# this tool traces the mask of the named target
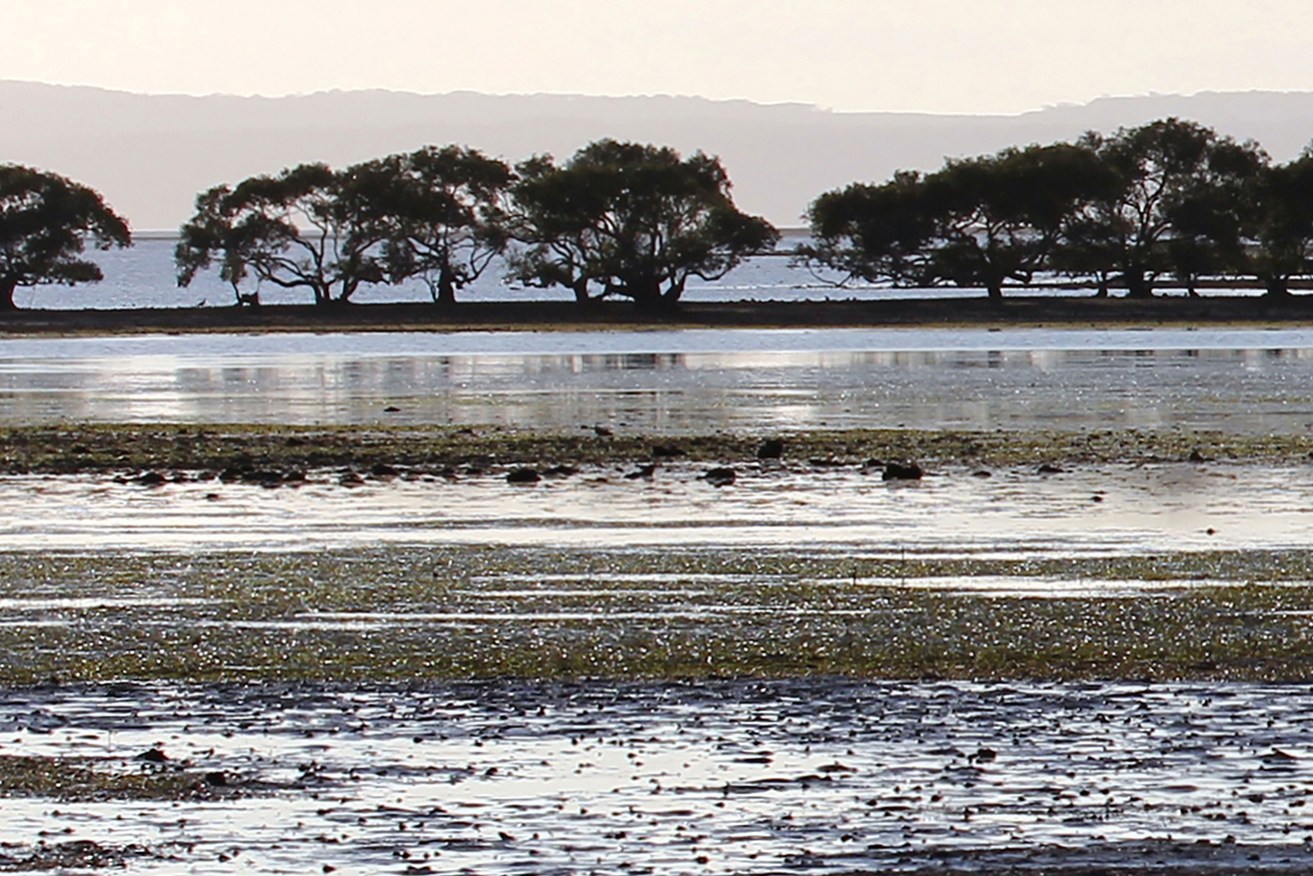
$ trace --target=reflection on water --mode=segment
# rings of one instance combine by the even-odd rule
[[[1173,463],[1151,466],[1104,466],[1045,478],[1028,469],[1001,470],[986,480],[960,469],[936,473],[918,484],[888,484],[854,469],[742,468],[734,488],[717,489],[700,478],[701,467],[666,464],[651,481],[627,481],[618,470],[594,471],[528,488],[507,484],[501,476],[370,481],[357,488],[342,487],[331,474],[315,473],[304,487],[275,489],[207,480],[149,488],[90,477],[7,477],[0,480],[0,549],[8,551],[128,550],[179,553],[236,550],[291,551],[397,545],[469,545],[653,550],[759,549],[825,556],[1014,558],[1143,556],[1176,551],[1299,549],[1313,540],[1313,469]],[[1075,582],[1050,582],[1056,594]],[[1035,588],[1022,574],[1015,587]]]
[[[1215,429],[1243,433],[1301,433],[1313,426],[1313,332],[1176,332],[763,331],[304,336],[269,336],[0,341],[0,417],[9,423],[72,420],[115,422],[450,423],[569,429],[594,424],[656,432],[872,427],[949,428],[1156,428]]]

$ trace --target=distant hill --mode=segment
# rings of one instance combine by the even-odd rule
[[[1200,95],[1105,98],[1083,105],[1061,105],[1014,116],[989,116],[835,112],[800,104],[769,105],[682,97],[609,98],[553,95],[497,96],[468,93],[421,95],[381,91],[331,92],[281,98],[151,95],[21,82],[0,82],[0,161],[26,163],[54,170],[96,187],[139,229],[174,229],[190,215],[194,194],[212,185],[316,159],[338,165],[427,144],[461,143],[516,161],[540,151],[565,157],[590,140],[606,136],[672,145],[687,153],[697,149],[721,156],[729,170],[740,206],[784,226],[800,224],[806,205],[820,192],[857,180],[882,180],[898,168],[933,170],[946,157],[987,153],[1006,146],[1073,138],[1089,128],[1106,131],[1168,116],[1189,118],[1241,139],[1256,139],[1278,160],[1294,157],[1313,137],[1313,93],[1205,93]]]

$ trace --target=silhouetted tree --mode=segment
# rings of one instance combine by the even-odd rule
[[[856,279],[871,283],[889,282],[894,285],[917,285],[929,282],[927,263],[929,243],[935,231],[935,224],[923,177],[915,172],[899,172],[889,181],[880,185],[857,183],[820,195],[809,207],[807,214],[812,242],[797,248],[796,259],[813,270],[829,270],[837,273],[839,286]]]
[[[1250,182],[1244,197],[1238,204],[1241,214],[1243,245],[1240,271],[1250,274],[1262,282],[1269,296],[1282,297],[1290,294],[1290,280],[1313,271],[1313,146],[1298,158],[1285,164],[1267,168]]]
[[[375,166],[368,163],[337,172],[322,164],[303,164],[275,175],[251,177],[231,189],[221,185],[199,196],[196,215],[183,227],[176,256],[179,285],[186,286],[198,271],[219,260],[221,277],[234,286],[250,276],[283,288],[312,290],[316,304],[346,303],[363,284],[382,282],[386,276],[380,261],[380,248],[387,234],[381,217],[379,193],[386,192],[390,179]]]
[[[383,263],[391,280],[396,283],[415,276],[426,284],[434,301],[446,305],[456,303],[455,291],[478,278],[496,256],[504,252],[508,241],[504,198],[513,176],[509,165],[475,150],[451,146],[442,148],[426,147],[410,154],[389,156],[369,165],[369,172],[386,181],[386,190],[377,192],[379,217],[384,225]]]
[[[1254,143],[1240,143],[1224,138],[1213,143],[1205,163],[1167,198],[1164,212],[1170,225],[1166,242],[1166,261],[1173,275],[1186,286],[1187,293],[1194,297],[1200,276],[1242,271],[1246,260],[1244,234],[1244,204],[1268,166],[1268,156]]]
[[[935,228],[929,252],[929,273],[960,286],[983,286],[991,299],[1000,299],[1005,282],[1030,283],[1035,273],[1043,269],[1065,225],[1079,208],[1108,193],[1113,178],[1091,150],[1068,143],[1006,150],[992,156],[951,161],[925,181],[927,200]]]
[[[131,246],[131,235],[127,223],[106,205],[101,195],[90,188],[58,175],[15,164],[0,165],[0,310],[15,310],[14,294],[17,288],[48,284],[75,284],[97,282],[104,278],[98,264],[81,258],[88,241],[100,250]]]
[[[613,295],[631,298],[640,308],[653,309],[673,306],[681,298],[689,278],[719,279],[748,256],[774,244],[779,234],[766,220],[741,213],[732,202],[729,179],[719,160],[700,153],[684,160],[674,149],[608,140],[592,142],[559,167],[550,156],[535,157],[517,167],[519,179],[512,188],[515,216],[511,228],[523,247],[512,256],[512,270],[522,281],[541,286],[564,285],[581,301]]]
[[[1170,118],[1130,129],[1120,129],[1109,138],[1091,131],[1079,143],[1095,151],[1117,178],[1117,186],[1105,197],[1097,199],[1070,220],[1064,236],[1072,251],[1062,254],[1059,261],[1066,266],[1097,264],[1118,272],[1131,298],[1152,297],[1154,280],[1173,266],[1167,244],[1172,232],[1172,210],[1199,181],[1221,171],[1220,152],[1233,148],[1233,142],[1196,123]]]

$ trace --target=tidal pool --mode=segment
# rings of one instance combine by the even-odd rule
[[[907,872],[947,866],[987,872],[990,868],[1101,867],[1135,870],[1235,867],[1247,872],[1299,873],[1313,866],[1313,698],[1306,687],[1247,685],[868,683],[809,678],[803,681],[632,684],[500,682],[391,688],[114,686],[21,691],[0,695],[0,771],[9,757],[84,758],[104,772],[184,770],[223,776],[221,792],[203,798],[153,801],[21,796],[6,799],[0,849],[18,857],[42,844],[93,842],[106,849],[130,849],[129,873],[265,872],[414,873],[500,872],[571,873]],[[143,763],[139,754],[163,752],[164,763]]]

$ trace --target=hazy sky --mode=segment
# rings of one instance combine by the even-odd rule
[[[688,94],[769,102],[798,101],[844,110],[916,110],[938,112],[1013,113],[1061,102],[1084,102],[1099,96],[1253,89],[1312,90],[1313,1],[1307,0],[892,0],[207,0],[3,0],[4,51],[0,52],[0,77],[151,92],[283,94],[333,89],[382,88],[423,92],[473,90],[499,93]]]

